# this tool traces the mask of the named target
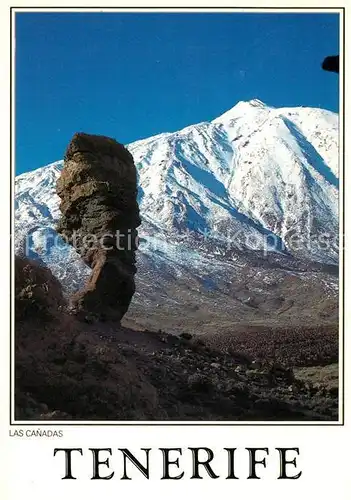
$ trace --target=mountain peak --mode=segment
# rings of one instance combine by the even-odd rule
[[[254,112],[268,110],[272,109],[262,101],[256,98],[248,101],[238,101],[236,105],[221,115],[217,118],[213,120],[214,123],[225,122],[239,116]]]
[[[262,101],[256,98],[249,101],[248,102],[249,105],[256,107],[266,107],[267,105]]]
[[[321,248],[318,238],[328,224],[328,234],[338,234],[338,116],[322,110],[307,108],[272,108],[257,99],[240,103],[213,122],[193,125],[175,133],[163,134],[127,145],[138,171],[139,183],[138,201],[143,219],[142,231],[150,238],[163,241],[164,235],[205,234],[211,235],[211,241],[224,241],[228,234],[235,235],[237,243],[251,249],[264,246],[267,234],[272,236],[279,246],[282,241],[289,249],[290,234],[300,234],[304,244],[295,252],[301,257],[329,263],[337,262],[336,244]],[[21,242],[30,228],[54,226],[60,214],[56,183],[62,163],[56,162],[48,167],[24,174],[16,179],[16,239]],[[253,235],[255,244],[250,243]]]

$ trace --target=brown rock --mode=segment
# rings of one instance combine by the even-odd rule
[[[97,318],[120,320],[127,311],[135,290],[134,276],[136,272],[135,259],[135,252],[137,245],[137,228],[140,224],[139,209],[137,202],[137,175],[132,156],[123,145],[108,137],[76,133],[72,139],[66,151],[63,170],[57,184],[57,193],[61,199],[60,207],[62,214],[57,230],[77,251],[93,271],[83,289],[77,292],[71,299],[71,305],[77,312],[94,314]]]
[[[17,321],[33,319],[51,319],[55,317],[59,311],[64,305],[64,300],[61,285],[48,268],[43,267],[36,262],[27,258],[15,256],[15,316]]]

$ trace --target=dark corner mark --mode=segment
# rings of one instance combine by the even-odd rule
[[[338,73],[339,75],[339,55],[335,55],[333,56],[328,56],[323,60],[322,65],[322,69],[326,71]]]

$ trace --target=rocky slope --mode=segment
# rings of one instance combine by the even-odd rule
[[[228,421],[259,420],[263,421],[336,420],[338,416],[337,370],[327,367],[317,376],[312,364],[324,365],[337,362],[338,340],[337,329],[312,330],[304,329],[300,332],[290,328],[285,331],[265,332],[244,331],[227,337],[200,339],[184,333],[178,337],[161,332],[138,331],[121,327],[115,322],[88,324],[79,321],[59,307],[56,298],[62,298],[59,287],[49,271],[28,260],[16,258],[16,311],[27,313],[18,315],[16,323],[15,414],[17,420],[111,420],[217,420]],[[39,292],[32,294],[28,308],[28,287]],[[309,373],[298,367],[308,366]]]

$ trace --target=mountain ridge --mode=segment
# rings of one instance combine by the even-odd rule
[[[238,318],[245,318],[245,311],[258,318],[266,313],[259,304],[255,310],[249,303],[253,296],[258,304],[271,302],[271,290],[262,291],[262,281],[273,275],[278,283],[284,283],[290,274],[297,275],[304,283],[309,280],[331,297],[336,297],[337,279],[322,271],[338,265],[338,116],[334,113],[316,108],[273,108],[256,99],[248,102],[241,102],[214,120],[188,126],[176,132],[161,134],[126,145],[137,167],[139,186],[138,201],[141,209],[140,246],[138,254],[137,292],[134,304],[165,304],[177,304],[176,294],[180,293],[179,305],[199,301],[217,303],[218,297],[234,300],[234,306],[243,308],[243,316],[238,308]],[[71,292],[79,288],[89,272],[74,251],[56,237],[54,229],[60,215],[55,187],[63,162],[59,160],[39,169],[20,175],[16,178],[15,213],[15,248],[17,253],[23,252],[24,241],[30,232],[29,256],[43,261]],[[239,292],[244,284],[260,291]],[[245,276],[253,271],[255,275],[249,285]]]

